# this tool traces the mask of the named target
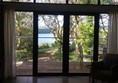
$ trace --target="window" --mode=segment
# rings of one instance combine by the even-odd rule
[[[99,23],[100,27],[99,28],[99,49],[98,50],[99,56],[98,60],[101,61],[103,58],[105,53],[107,53],[107,50],[108,46],[107,48],[108,44],[108,27],[109,29],[108,24],[109,18],[109,14],[100,14]]]
[[[68,0],[69,4],[97,4],[98,2],[98,0]]]
[[[32,66],[33,60],[33,51],[32,53],[33,49],[33,13],[31,12],[15,12],[16,17],[15,20],[15,45],[16,51],[15,49],[16,54],[15,52],[16,56],[16,63],[17,71],[16,69],[17,75],[32,75],[32,70],[33,64]]]
[[[62,19],[64,19],[63,15],[40,15],[39,13],[38,18],[38,73],[62,73],[62,69],[63,51],[62,49],[63,45],[63,24],[64,20]]]
[[[90,70],[90,65],[92,61],[93,53],[94,41],[93,43],[94,37],[94,16],[84,15],[71,15],[70,18],[70,32],[69,39],[70,37],[69,43],[70,41],[69,45],[70,43],[69,49],[70,47],[69,54],[69,73],[88,73],[90,72],[89,68]]]

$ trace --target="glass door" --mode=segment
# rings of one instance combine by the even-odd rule
[[[35,67],[32,67],[35,69],[33,69],[36,74],[45,75],[75,75],[75,73],[90,73],[91,61],[92,63],[93,59],[94,50],[96,47],[94,40],[95,42],[95,34],[94,36],[95,30],[95,26],[98,24],[94,24],[98,21],[95,21],[95,16],[93,15],[62,15],[40,14],[36,14],[36,19],[37,23],[36,25],[34,24],[36,27],[34,31],[36,32],[34,36],[34,37],[36,36],[34,43],[34,64]],[[36,47],[37,49],[35,49],[35,45]],[[35,50],[37,51],[36,53]],[[98,43],[97,41],[96,43]]]
[[[62,15],[46,15],[48,14],[44,15],[38,14],[38,65],[37,63],[38,67],[38,73],[62,73],[62,62],[63,56],[62,58],[63,50],[62,52],[63,42],[63,28],[64,16]]]
[[[69,37],[69,73],[90,73],[90,69],[91,63],[93,60],[93,55],[94,39],[94,16],[84,15],[70,15],[70,29],[69,34],[70,32]]]
[[[107,14],[103,13],[105,14],[100,14],[99,23],[99,46],[98,55],[99,53],[98,57],[98,61],[102,61],[104,57],[107,52],[108,46],[107,48],[108,44],[108,40],[109,36],[108,34],[109,24],[108,26],[109,22],[109,18],[110,20],[109,14]]]

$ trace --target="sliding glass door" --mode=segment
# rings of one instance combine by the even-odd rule
[[[98,57],[98,61],[102,61],[104,57],[104,56],[107,52],[108,46],[108,39],[109,37],[108,32],[108,28],[110,31],[109,26],[109,21],[110,19],[109,14],[100,14],[99,23],[99,27],[100,25],[99,30],[99,48],[98,52],[99,56]]]
[[[16,70],[16,74],[19,75],[32,75],[32,72],[33,68],[32,70],[33,57],[32,59],[33,55],[32,51],[33,49],[33,12],[20,12],[16,11],[15,14],[15,31],[14,36],[15,38],[14,43],[15,41],[14,46],[15,46],[14,49],[15,47],[14,51],[15,50]]]
[[[63,28],[64,16],[62,15],[44,15],[38,14],[38,73],[62,73],[62,59],[63,59],[62,54],[63,50],[62,52],[63,42]]]
[[[94,15],[67,15],[63,14],[61,15],[55,14],[57,15],[51,14],[37,14],[33,17],[36,18],[36,24],[33,24],[37,27],[34,27],[34,47],[36,47],[34,51],[34,69],[33,71],[38,75],[64,75],[84,73],[90,73],[90,68],[92,60],[93,62],[94,43],[94,32],[95,20]],[[35,71],[36,69],[36,73]]]
[[[94,37],[94,16],[84,15],[70,15],[70,27],[69,42],[69,73],[89,73],[90,71],[90,67],[93,57],[93,53],[94,41],[93,43]]]

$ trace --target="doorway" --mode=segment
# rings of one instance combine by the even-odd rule
[[[45,75],[68,75],[72,74],[75,75],[82,74],[86,74],[90,73],[90,67],[91,63],[93,60],[94,42],[94,38],[95,20],[95,16],[93,15],[86,15],[62,14],[45,14],[35,13],[34,16],[34,48],[33,65],[33,69],[34,75],[40,76]]]

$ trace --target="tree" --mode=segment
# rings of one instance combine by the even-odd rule
[[[63,38],[63,16],[61,15],[40,15],[39,17],[39,21],[41,24],[38,25],[40,25],[43,23],[44,23],[44,27],[43,25],[44,29],[46,27],[47,30],[48,28],[53,35],[55,40],[55,43],[52,45],[56,47],[54,48],[57,49],[55,53],[54,54],[53,58],[56,60],[62,60],[62,52]],[[39,28],[40,31],[40,26]]]
[[[107,40],[108,34],[108,27],[109,15],[107,14],[100,14],[100,22],[99,35],[99,43],[100,47],[105,48],[103,47],[107,47],[107,43],[108,39]]]
[[[55,39],[58,44],[59,42],[59,45],[63,43],[63,38],[62,40],[63,36],[63,17],[58,15],[44,15],[40,16],[42,17],[45,24],[50,30],[52,34],[53,34]],[[59,20],[60,17],[62,20]]]
[[[75,56],[78,55],[76,56],[80,55],[79,51],[80,52],[79,46],[81,46],[82,44],[84,51],[84,53],[87,53],[87,47],[91,47],[93,46],[93,42],[91,41],[93,41],[94,23],[93,25],[94,19],[92,16],[71,16],[70,21],[70,43],[72,43],[71,47],[70,47],[70,51],[72,51],[71,49],[73,49],[73,47],[76,53],[77,54],[73,56]],[[58,15],[44,15],[39,17],[42,17],[46,26],[49,27],[50,31],[53,33],[54,37],[56,40],[56,42],[58,42],[56,46],[59,46],[58,48],[60,48],[60,44],[61,45],[63,43],[63,39],[62,41],[63,35],[63,27],[60,25]]]
[[[69,0],[69,3],[72,4],[97,4],[97,0]]]
[[[116,0],[101,0],[101,4],[114,4],[114,1]]]
[[[40,0],[36,2],[43,3],[66,3],[66,0]]]
[[[93,47],[93,45],[94,41],[93,43],[94,35],[94,17],[92,16],[86,16],[81,18],[85,19],[84,20],[80,22],[80,26],[78,27],[79,29],[77,42],[79,43],[77,44],[82,44],[83,48],[83,54],[88,54],[89,53],[88,49],[89,47]]]
[[[16,25],[15,31],[16,41],[16,59],[19,60],[26,60],[31,59],[33,54],[32,55],[33,45],[33,39],[32,41],[33,35],[33,19],[32,15],[33,17],[32,13],[28,12],[17,12],[15,13],[16,15],[15,19]]]
[[[85,54],[88,53],[87,48],[88,47],[93,47],[93,34],[94,36],[93,32],[94,28],[93,27],[94,23],[93,25],[94,18],[91,16],[84,17],[80,16],[78,16],[74,15],[76,16],[71,16],[70,21],[70,41],[72,44],[70,48],[71,51],[71,47],[73,51],[73,46],[75,51],[76,49],[76,53],[78,56],[79,52],[79,46],[83,45],[83,49]],[[20,54],[23,52],[28,53],[30,54],[27,54],[31,56],[25,56],[27,57],[23,59],[25,59],[30,57],[31,59],[32,51],[32,39],[26,39],[26,37],[31,37],[33,33],[33,29],[32,26],[33,28],[32,22],[33,24],[32,18],[33,20],[32,14],[28,12],[17,12],[16,15],[16,32],[15,34],[17,38],[16,44],[17,48],[17,53],[19,52],[20,57],[22,55],[26,55],[24,54]],[[60,21],[59,18],[60,15],[40,15],[40,18],[42,18],[45,24],[50,30],[53,34],[56,41],[55,42],[56,45],[59,50],[62,48],[63,40],[63,20]],[[87,0],[85,1],[81,0],[70,0],[72,4],[77,3],[79,2],[77,1],[80,1],[81,4],[92,4],[96,3],[97,0]],[[52,3],[56,3],[55,0],[42,0],[42,2]],[[60,3],[63,3],[64,0],[60,0],[59,4]],[[99,32],[102,33],[104,36],[104,32],[102,31]],[[104,27],[103,30],[105,31]],[[105,0],[107,1],[109,0]],[[85,39],[86,38],[88,39]],[[31,42],[28,42],[29,41]],[[62,53],[62,50],[61,51]]]

